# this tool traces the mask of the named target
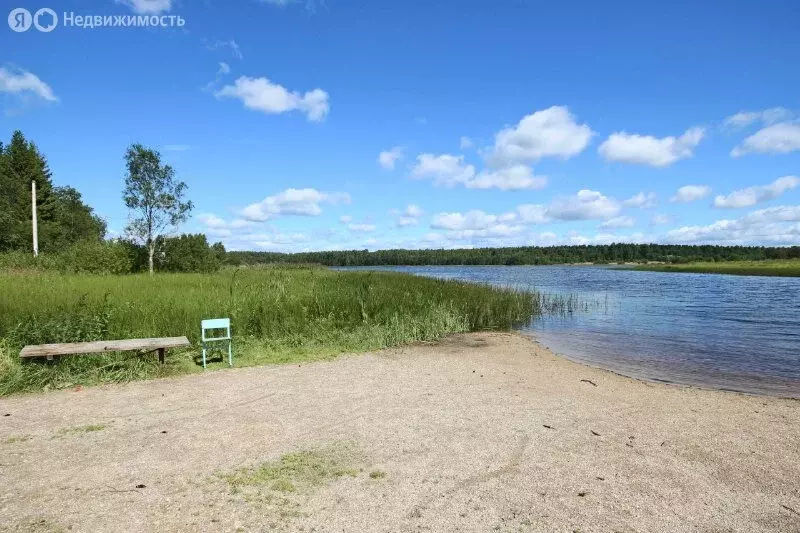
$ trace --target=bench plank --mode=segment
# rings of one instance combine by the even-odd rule
[[[25,346],[20,353],[20,358],[35,357],[50,357],[58,355],[70,355],[88,353],[97,353],[113,351],[160,350],[171,348],[191,346],[186,336],[181,337],[159,338],[133,339],[69,343],[34,345]]]

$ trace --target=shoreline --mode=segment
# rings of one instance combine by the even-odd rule
[[[555,356],[575,364],[610,373],[617,376],[643,382],[706,391],[714,391],[746,395],[748,396],[770,398],[796,401],[800,402],[800,389],[794,396],[788,395],[775,394],[765,391],[759,391],[720,387],[709,384],[707,385],[670,380],[625,372],[606,367],[601,364],[575,358],[556,350],[546,344],[538,338],[534,332],[527,332],[519,330],[513,332],[530,340]]]
[[[639,380],[565,359],[518,332],[456,334],[435,342],[342,356],[332,361],[244,368],[67,391],[0,398],[0,445],[4,458],[0,467],[7,490],[0,494],[0,528],[16,529],[30,523],[81,530],[160,531],[280,530],[391,531],[425,529],[436,531],[492,530],[555,531],[792,531],[800,529],[800,494],[795,485],[800,476],[800,412],[798,401]],[[311,488],[281,493],[268,484],[233,493],[219,475],[308,450],[351,449],[352,474]]]

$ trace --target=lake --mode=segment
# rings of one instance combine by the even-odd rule
[[[534,289],[546,294],[574,296],[586,305],[576,312],[539,318],[522,329],[556,352],[571,359],[634,377],[713,388],[800,398],[800,278],[786,278],[650,272],[595,266],[425,266],[373,268],[447,279],[454,279],[524,289]]]

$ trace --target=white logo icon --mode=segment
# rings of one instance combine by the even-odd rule
[[[33,22],[33,18],[28,10],[24,8],[16,8],[9,13],[8,20],[8,24],[11,29],[16,32],[24,32],[30,29]]]
[[[38,30],[42,32],[50,32],[54,30],[58,23],[58,17],[55,11],[49,8],[42,8],[35,12],[33,19],[33,23]]]

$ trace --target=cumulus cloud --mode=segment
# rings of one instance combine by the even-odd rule
[[[158,14],[170,11],[172,6],[172,0],[115,0],[117,4],[125,5],[138,14]]]
[[[643,192],[640,192],[624,201],[622,206],[645,209],[654,207],[656,204],[656,194],[652,192],[647,193]]]
[[[554,106],[547,109],[535,112],[522,118],[516,126],[503,129],[496,134],[494,145],[487,160],[493,165],[502,167],[520,163],[536,161],[545,157],[556,157],[568,159],[582,152],[588,145],[593,134],[591,128],[585,124],[578,124],[574,117],[565,106]]]
[[[574,196],[558,198],[551,203],[547,210],[547,214],[552,218],[563,220],[575,220],[606,219],[614,217],[619,214],[621,207],[619,203],[613,199],[603,195],[599,192],[585,189],[580,191]]]
[[[403,151],[402,147],[396,146],[387,151],[380,152],[378,159],[380,166],[387,170],[392,170],[396,167],[396,162],[403,158]]]
[[[411,172],[412,179],[433,179],[435,184],[447,186],[453,186],[457,184],[462,184],[472,179],[476,172],[474,166],[465,163],[464,156],[457,156],[448,154],[436,155],[428,153],[424,153],[417,156],[417,162]]]
[[[601,229],[612,229],[625,228],[634,226],[636,221],[632,217],[628,216],[619,216],[607,220],[598,226]]]
[[[411,177],[415,179],[432,179],[435,184],[451,187],[457,185],[475,189],[489,189],[494,188],[504,190],[541,189],[547,185],[547,177],[534,175],[532,169],[524,165],[514,165],[494,170],[487,170],[477,173],[473,165],[465,163],[464,156],[458,156],[447,154],[438,155],[428,154],[420,154],[417,158],[417,162],[411,173]]]
[[[237,79],[233,85],[226,85],[214,93],[217,98],[235,98],[241,100],[246,108],[261,111],[268,114],[278,114],[298,110],[306,114],[310,121],[320,121],[325,118],[329,110],[328,93],[318,88],[303,94],[296,92],[291,92],[282,86],[274,83],[264,77],[256,78],[242,76]]]
[[[633,164],[647,165],[657,167],[666,167],[680,160],[692,157],[694,149],[700,143],[706,131],[700,127],[692,127],[679,137],[672,136],[661,138],[647,135],[629,134],[623,131],[614,133],[598,147],[599,154],[607,160]]]
[[[790,110],[782,107],[775,107],[764,110],[752,112],[753,111],[741,111],[726,118],[723,123],[725,127],[737,129],[743,128],[757,122],[767,125],[790,119],[793,114]]]
[[[339,219],[342,224],[349,224],[353,219],[353,217],[349,215],[341,215]]]
[[[717,196],[714,201],[714,206],[718,208],[738,208],[747,207],[776,198],[788,191],[800,186],[800,178],[793,176],[784,176],[765,186],[753,186],[735,191],[725,196]]]
[[[494,188],[502,190],[540,189],[547,186],[548,180],[547,176],[536,176],[530,167],[523,165],[516,165],[493,171],[484,171],[478,174],[464,183],[467,188],[480,189],[487,189]]]
[[[685,185],[687,186],[680,187],[674,196],[669,200],[672,202],[678,202],[682,203],[696,201],[704,198],[711,194],[712,190],[711,187],[703,185]]]
[[[467,149],[472,148],[474,145],[473,141],[468,137],[464,136],[463,135],[460,139],[460,149],[464,150]]]
[[[669,231],[665,236],[665,241],[679,243],[700,243],[745,245],[762,243],[779,244],[800,244],[800,206],[777,206],[753,212],[739,219],[733,220],[720,220],[705,226],[686,226]]]
[[[28,95],[33,95],[44,100],[53,102],[58,100],[50,86],[33,73],[19,69],[15,69],[8,67],[0,67],[0,92],[23,96]]]
[[[404,227],[415,226],[419,224],[419,219],[424,213],[422,209],[418,205],[410,204],[403,211],[396,209],[392,210],[390,214],[396,217],[395,226],[400,227]]]
[[[796,122],[783,122],[768,126],[758,131],[754,134],[748,137],[739,145],[734,148],[731,152],[731,157],[739,157],[753,153],[776,154],[784,154],[800,150],[800,123]]]
[[[312,188],[298,189],[290,188],[276,195],[267,197],[260,202],[249,205],[241,211],[241,217],[251,221],[263,221],[282,216],[290,215],[299,216],[319,216],[322,212],[320,204],[325,203],[331,204],[350,203],[350,196],[345,193],[324,193]]]
[[[227,74],[230,73],[231,69],[229,65],[227,63],[223,62],[219,62],[219,68],[217,74],[218,76],[222,76]]]

